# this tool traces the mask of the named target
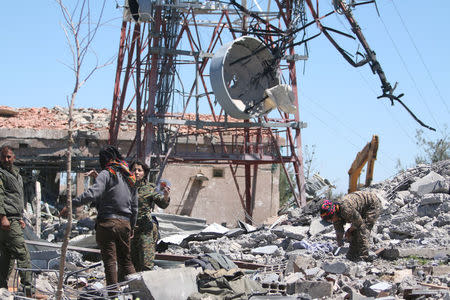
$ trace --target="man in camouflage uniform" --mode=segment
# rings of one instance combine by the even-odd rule
[[[14,265],[14,260],[17,260],[17,268],[31,268],[30,254],[26,248],[23,231],[25,224],[23,220],[23,210],[24,206],[22,178],[17,167],[13,165],[15,157],[11,147],[7,146],[3,146],[0,151],[0,220],[1,224],[0,235],[0,288],[8,288],[7,284]],[[20,271],[19,274],[21,279],[21,283],[27,296],[31,296],[32,282],[32,276],[30,271]]]
[[[328,200],[324,200],[320,208],[322,218],[333,223],[335,229],[338,246],[343,246],[343,240],[344,236],[349,241],[350,245],[347,257],[352,260],[357,260],[360,258],[364,260],[370,260],[373,258],[369,256],[369,246],[370,234],[373,227],[381,212],[381,202],[375,193],[364,191],[358,191],[349,194],[344,197],[342,202],[333,202]],[[344,234],[344,225],[351,222],[351,226]]]
[[[136,270],[139,272],[153,269],[156,249],[156,245],[158,240],[158,226],[155,219],[152,218],[151,213],[156,205],[163,209],[168,207],[170,199],[169,196],[169,187],[163,188],[162,193],[158,191],[153,183],[147,182],[146,178],[149,168],[142,162],[139,161],[132,163],[131,168],[135,174],[137,181],[136,185],[138,193],[138,214],[136,226],[131,244],[131,257]]]

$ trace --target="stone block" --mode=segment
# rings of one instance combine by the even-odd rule
[[[391,289],[393,285],[387,282],[380,282],[370,286],[371,289],[375,291],[381,292],[383,291],[387,291]]]
[[[294,272],[296,272],[305,271],[306,269],[311,268],[316,266],[316,261],[310,256],[297,256],[295,260],[294,261],[294,266],[293,264]]]
[[[447,248],[398,248],[384,249],[380,254],[381,257],[388,260],[394,260],[402,257],[415,256],[422,258],[427,258],[431,259],[439,255],[450,255],[450,248],[446,247]]]
[[[322,220],[321,218],[316,218],[312,220],[312,221],[309,228],[309,233],[312,237],[313,236],[326,230],[331,224]]]
[[[430,173],[422,178],[411,184],[410,191],[421,196],[430,193],[448,192],[448,185],[446,182],[444,177],[432,171]]]
[[[276,253],[278,250],[278,246],[274,245],[267,245],[269,246],[258,247],[251,250],[251,253],[254,254],[265,254],[270,255]]]
[[[393,279],[394,283],[401,283],[404,279],[408,277],[412,277],[412,270],[410,269],[404,269],[402,270],[395,270],[394,273]]]
[[[348,274],[349,270],[349,269],[346,263],[340,262],[331,263],[325,262],[321,267],[325,272],[335,274]]]
[[[363,295],[362,295],[355,289],[347,285],[346,285],[342,288],[346,293],[347,291],[347,295],[346,299],[355,300],[371,300],[376,298],[371,297],[367,297]]]
[[[284,278],[284,282],[287,284],[292,284],[296,282],[296,281],[303,280],[305,279],[305,275],[301,272],[297,272],[289,275]]]
[[[450,202],[450,194],[440,193],[437,193],[433,194],[427,194],[423,196],[421,201],[420,204],[421,206],[425,205],[440,204],[446,202]]]
[[[128,277],[136,279],[131,281],[129,285],[131,290],[140,292],[135,295],[141,299],[158,300],[165,300],[169,299],[176,300],[185,300],[190,295],[195,292],[198,292],[198,288],[196,280],[197,275],[201,272],[201,269],[189,268],[177,268],[173,269],[156,270],[133,274]]]
[[[307,235],[309,228],[310,227],[302,226],[282,225],[284,226],[279,226],[271,230],[278,236],[281,237],[286,237],[291,238],[295,240],[300,240],[304,239]]]
[[[379,294],[385,294],[385,292],[390,292],[393,286],[391,284],[387,282],[379,282],[375,284],[373,284],[364,288],[364,293],[366,296],[373,297],[377,297],[381,295]]]
[[[311,279],[317,276],[321,270],[319,267],[315,267],[313,268],[312,268],[304,270],[305,275],[307,279]]]
[[[225,235],[225,236],[230,237],[236,237],[240,235],[245,233],[245,230],[244,230],[240,228],[236,228],[234,229],[230,229]]]
[[[432,274],[435,276],[445,276],[450,274],[450,266],[448,265],[441,265],[439,266],[433,266],[432,269]]]
[[[422,258],[427,258],[431,259],[439,255],[449,255],[450,253],[450,247],[445,247],[447,248],[405,248],[399,249],[399,256],[401,257],[416,256]]]
[[[332,283],[325,281],[298,281],[294,283],[287,285],[287,294],[290,295],[300,293],[304,293],[309,295],[313,298],[329,297],[332,295],[333,285]]]

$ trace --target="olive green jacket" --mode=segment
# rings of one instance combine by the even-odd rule
[[[23,185],[22,178],[17,167],[13,166],[11,171],[5,169],[0,166],[0,215],[6,215],[10,219],[22,219],[22,217],[24,206],[23,189]]]
[[[154,184],[148,182],[142,181],[136,184],[138,192],[138,221],[146,218],[151,221],[151,213],[156,205],[164,209],[164,208],[168,207],[170,200],[165,200],[163,195],[158,192]]]

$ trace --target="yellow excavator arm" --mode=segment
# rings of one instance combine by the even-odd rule
[[[358,180],[362,170],[365,164],[367,163],[367,170],[366,174],[365,187],[369,186],[373,178],[374,164],[376,159],[379,142],[379,138],[378,135],[373,135],[372,139],[357,155],[350,168],[348,172],[349,176],[349,187],[348,192],[350,193],[358,190]]]

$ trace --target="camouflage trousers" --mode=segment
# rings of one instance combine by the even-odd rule
[[[10,230],[6,231],[0,229],[0,288],[8,288],[8,281],[14,266],[15,259],[17,262],[17,267],[22,268],[31,269],[31,264],[30,255],[25,243],[23,230],[20,225],[19,221],[11,219],[10,222]],[[30,271],[19,271],[19,275],[21,280],[21,285],[27,294],[31,293],[32,287],[32,275]]]
[[[131,242],[131,258],[137,272],[143,271],[152,270],[154,266],[154,261],[156,250],[156,245],[158,238],[158,228],[156,224],[146,218],[145,221],[138,221],[135,231],[134,236]]]
[[[347,255],[348,259],[356,259],[360,258],[364,259],[369,256],[370,242],[370,238],[372,229],[381,212],[381,202],[374,193],[373,195],[374,199],[373,204],[363,217],[364,217],[364,226],[353,231],[350,238],[349,243],[349,249]]]

